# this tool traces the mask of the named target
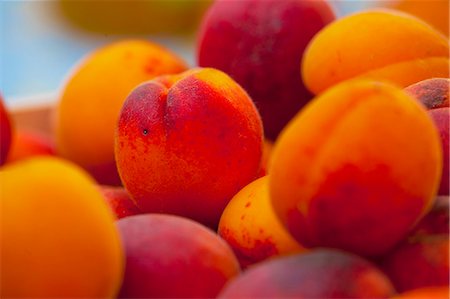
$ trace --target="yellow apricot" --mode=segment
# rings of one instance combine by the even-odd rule
[[[41,157],[17,162],[6,166],[0,170],[1,214],[0,246],[1,264],[1,283],[0,298],[18,297],[31,298],[112,298],[116,296],[123,276],[124,256],[112,213],[91,178],[77,166],[59,159]]]

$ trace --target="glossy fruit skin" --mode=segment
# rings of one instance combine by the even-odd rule
[[[260,117],[252,101],[241,87],[225,74],[215,69],[195,69],[176,76],[163,77],[144,83],[133,90],[128,97],[122,109],[118,123],[116,139],[116,160],[120,175],[124,185],[142,212],[151,212],[170,213],[191,218],[216,229],[222,212],[229,200],[243,187],[257,177],[261,162],[263,142],[263,131]]]
[[[118,227],[121,233],[126,255],[126,267],[124,281],[118,298],[214,298],[226,282],[240,272],[237,260],[229,246],[212,231],[196,222],[179,216],[158,214],[145,214],[124,218],[118,221]]]
[[[304,50],[311,39],[317,32],[336,18],[329,4],[325,1],[292,0],[284,1],[273,0],[263,1],[254,0],[240,1],[228,1],[220,0],[214,2],[204,17],[198,36],[197,62],[201,67],[213,67],[224,71],[240,84],[249,94],[260,111],[263,120],[266,137],[273,141],[286,124],[312,97],[311,93],[307,90],[303,84],[299,68]]]

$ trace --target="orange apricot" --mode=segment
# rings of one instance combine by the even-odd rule
[[[0,298],[20,297],[33,298],[111,298],[116,296],[121,284],[124,264],[124,256],[119,236],[112,213],[104,201],[93,180],[77,166],[56,158],[40,157],[9,164],[0,170],[0,190],[1,226],[0,230],[1,282]]]
[[[270,202],[268,186],[268,176],[264,176],[254,181],[245,187],[233,197],[226,207],[220,219],[218,231],[219,235],[229,243],[239,260],[242,268],[261,261],[270,257],[297,253],[305,250],[289,233],[277,217]]]
[[[304,82],[311,92],[317,94],[338,83],[353,78],[362,78],[385,81],[404,87],[416,82],[433,77],[449,77],[449,49],[448,40],[433,28],[419,19],[404,13],[387,10],[374,10],[357,13],[340,19],[332,23],[319,32],[312,40],[305,52],[302,63],[302,74]]]
[[[120,110],[126,97],[136,85],[160,75],[180,72],[185,70],[186,66],[180,59],[166,49],[148,41],[142,40],[125,40],[110,44],[99,49],[86,58],[71,74],[63,89],[57,108],[56,139],[56,145],[58,154],[80,165],[89,171],[100,183],[118,185],[120,181],[114,159],[114,132]]]
[[[449,287],[423,287],[425,288],[420,288],[401,293],[391,298],[394,299],[446,299],[450,298],[450,292]]]
[[[334,87],[315,99],[291,121],[275,144],[270,171],[269,182],[271,199],[277,213],[296,239],[305,246],[323,246],[336,247],[367,256],[379,255],[390,249],[404,237],[413,226],[432,207],[439,184],[442,166],[442,152],[439,137],[433,123],[423,106],[397,87],[384,83],[361,80],[354,80]]]

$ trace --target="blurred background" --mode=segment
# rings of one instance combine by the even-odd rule
[[[82,57],[101,45],[120,39],[134,37],[146,38],[165,46],[185,59],[191,66],[195,66],[195,49],[196,31],[202,16],[212,1],[208,0],[150,0],[144,1],[128,0],[79,1],[69,0],[39,1],[8,1],[0,0],[0,91],[4,95],[7,105],[23,102],[28,102],[51,98],[58,90],[70,71]],[[386,6],[387,1],[338,1],[331,1],[338,17],[377,5]],[[415,2],[422,2],[429,6],[439,0],[423,0]],[[448,22],[448,11],[441,12],[447,15],[443,22]]]

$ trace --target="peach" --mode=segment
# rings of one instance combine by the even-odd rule
[[[431,110],[432,109],[449,107],[450,79],[448,78],[434,78],[421,81],[406,87],[404,90],[409,94],[418,100],[425,105],[427,109]]]
[[[406,241],[384,257],[381,263],[383,269],[390,278],[397,290],[401,292],[424,287],[437,287],[442,286],[444,287],[449,285],[449,238],[448,234],[433,234],[429,235],[411,235]]]
[[[229,246],[212,231],[194,221],[179,216],[156,214],[145,214],[125,218],[118,221],[118,225],[125,248],[126,256],[126,265],[124,281],[119,296],[121,298],[214,298],[228,280],[239,273],[239,265]]]
[[[11,121],[9,117],[8,111],[7,111],[2,98],[1,93],[0,96],[0,165],[4,164],[7,158],[7,156],[11,146],[12,132]]]
[[[116,186],[102,185],[98,186],[106,201],[106,202],[112,210],[118,220],[119,219],[133,215],[137,215],[141,213],[140,211],[124,187]]]
[[[449,76],[449,44],[446,38],[426,23],[412,16],[398,12],[386,10],[375,10],[362,12],[344,17],[334,22],[322,30],[312,39],[305,52],[302,63],[302,76],[305,84],[311,92],[318,94],[337,83],[354,78],[362,78],[389,82],[404,87],[428,78]]]
[[[57,109],[56,134],[56,145],[58,154],[65,158],[75,162],[86,169],[102,184],[121,185],[114,159],[114,132],[120,110],[126,97],[136,85],[160,75],[180,72],[185,70],[186,66],[180,59],[166,49],[156,44],[143,40],[125,40],[112,43],[100,48],[84,59],[72,73],[63,88]]]
[[[44,136],[34,132],[30,132],[18,129],[13,133],[11,148],[7,158],[7,163],[21,160],[35,156],[40,155],[55,155],[55,147],[52,141],[48,138]]]
[[[0,171],[0,185],[1,195],[0,200],[1,214],[0,229],[1,283],[0,298],[114,298],[119,290],[123,272],[124,256],[114,218],[94,184],[94,180],[78,167],[63,160],[50,157],[38,157],[6,165]]]
[[[317,246],[336,247],[366,256],[374,256],[384,253],[405,237],[420,218],[429,211],[434,201],[441,174],[442,162],[442,150],[436,129],[423,106],[398,88],[389,84],[364,80],[353,80],[334,87],[316,98],[289,123],[275,144],[269,174],[269,187],[272,203],[277,213],[294,237],[303,245],[309,247]]]
[[[279,220],[272,208],[269,196],[268,183],[268,177],[266,176],[254,181],[245,187],[233,197],[226,207],[221,217],[219,224],[218,233],[223,239],[229,243],[239,260],[242,267],[246,267],[250,265],[271,257],[296,253],[306,250],[297,242],[296,242]]]
[[[301,299],[316,298],[386,298],[394,294],[394,289],[386,276],[371,263],[360,257],[348,253],[326,249],[321,249],[302,254],[274,259],[260,263],[250,268],[241,275],[229,282],[217,298],[297,298]]]
[[[263,143],[263,131],[260,117],[253,103],[244,90],[227,75],[215,69],[195,69],[179,75],[164,77],[141,84],[130,93],[121,111],[118,124],[116,140],[116,159],[119,172],[124,185],[142,212],[159,212],[175,214],[191,218],[210,226],[216,228],[223,210],[230,199],[243,187],[256,178],[260,167]]]
[[[399,294],[391,298],[394,299],[449,299],[450,295],[449,287],[429,287],[425,288],[422,288],[416,289]]]
[[[336,18],[327,1],[319,0],[313,1],[305,0],[283,1],[276,0],[260,1],[256,0],[238,1],[219,0],[214,2],[205,16],[200,30],[198,40],[197,59],[200,66],[217,68],[228,74],[246,90],[254,101],[262,116],[266,137],[274,141],[285,125],[312,97],[303,84],[299,67],[304,50],[311,39],[317,32]]]

